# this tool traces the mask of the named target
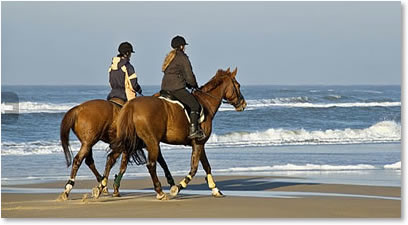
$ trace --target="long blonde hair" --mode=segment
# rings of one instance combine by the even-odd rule
[[[162,72],[164,72],[171,62],[172,62],[176,55],[176,49],[174,49],[170,51],[166,56],[163,63],[162,68]]]

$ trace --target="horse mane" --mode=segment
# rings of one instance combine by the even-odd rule
[[[229,76],[229,72],[221,69],[219,69],[216,74],[216,75],[200,88],[203,92],[208,92],[214,89],[222,83],[224,78],[227,76]]]

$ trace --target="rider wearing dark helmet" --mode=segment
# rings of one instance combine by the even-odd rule
[[[143,92],[140,86],[137,81],[137,76],[135,72],[134,68],[130,63],[130,58],[132,53],[134,53],[132,45],[128,42],[124,42],[120,44],[118,49],[119,53],[116,57],[113,57],[111,66],[109,68],[109,79],[110,85],[112,89],[107,98],[109,101],[113,98],[117,98],[122,100],[125,102],[132,99],[136,97],[136,91],[140,94]]]
[[[204,133],[203,133],[198,124],[200,105],[196,99],[186,88],[198,88],[195,76],[192,70],[192,67],[188,57],[185,53],[185,45],[188,45],[183,37],[179,36],[175,36],[171,42],[171,46],[173,49],[166,57],[163,64],[162,69],[164,73],[161,86],[161,90],[169,92],[180,101],[185,105],[186,105],[191,109],[190,116],[191,124],[190,122],[189,137],[191,140],[196,138],[201,139],[205,137]]]

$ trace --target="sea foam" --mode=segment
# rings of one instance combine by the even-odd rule
[[[76,103],[72,103],[56,104],[52,103],[32,102],[20,102],[18,108],[18,110],[19,114],[32,113],[60,113],[68,111],[70,109],[76,105],[79,105]],[[8,104],[2,103],[2,114],[7,113],[4,111],[8,109]]]
[[[223,135],[217,135],[213,134],[210,138],[208,144],[213,145],[236,146],[265,146],[288,145],[330,144],[349,144],[372,143],[376,143],[399,142],[401,139],[401,125],[393,121],[382,121],[368,128],[362,129],[354,129],[348,128],[343,130],[339,130],[309,131],[302,129],[297,130],[277,129],[272,128],[265,131],[253,132],[235,132]]]
[[[340,107],[344,108],[357,107],[396,107],[401,106],[401,102],[391,102],[387,101],[383,102],[361,102],[339,103],[311,103],[309,97],[305,96],[297,96],[299,97],[276,98],[270,99],[266,99],[246,100],[247,104],[246,110],[254,110],[262,108],[273,107],[281,107],[304,108],[325,108]],[[19,102],[19,109],[18,113],[22,114],[31,113],[62,113],[67,111],[73,107],[82,103],[63,103],[59,104],[55,103],[39,102],[33,102],[28,101],[24,102]],[[230,105],[226,104],[222,104],[219,111],[234,111],[235,109]],[[2,114],[6,113],[10,108],[9,104],[2,103]],[[330,97],[337,98],[337,99],[342,97],[334,95]]]
[[[393,169],[400,170],[401,168],[401,161],[395,163],[394,164],[390,164],[384,165],[384,168],[387,169]]]
[[[233,147],[254,146],[271,146],[294,145],[310,145],[333,144],[351,144],[374,143],[380,143],[401,142],[401,125],[393,121],[382,121],[368,128],[362,129],[351,129],[315,131],[308,131],[303,129],[297,130],[278,129],[272,128],[264,131],[252,132],[234,132],[222,135],[212,134],[207,143],[205,148]],[[52,154],[56,153],[60,154],[62,150],[59,140],[51,141],[17,142],[6,141],[2,143],[2,155],[20,155],[43,154]],[[93,148],[94,151],[107,151],[109,145],[100,141]],[[161,148],[165,150],[170,149],[179,149],[190,148],[185,146],[161,144]],[[80,147],[80,143],[76,138],[70,141],[72,152],[78,151]]]

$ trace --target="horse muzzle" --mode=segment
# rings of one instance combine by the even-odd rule
[[[242,111],[246,108],[247,104],[245,100],[246,99],[242,99],[242,100],[235,108],[236,111]]]

